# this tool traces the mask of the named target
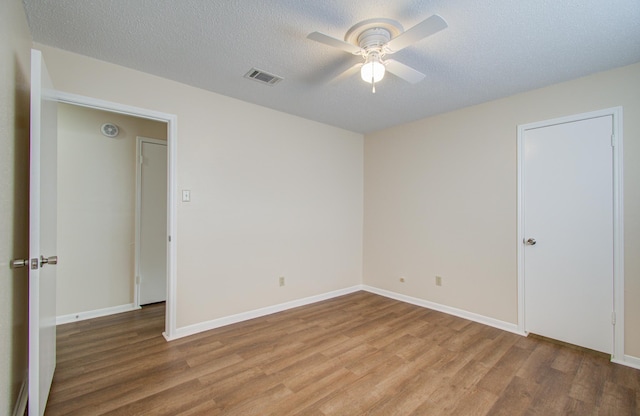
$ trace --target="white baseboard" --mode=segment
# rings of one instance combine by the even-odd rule
[[[138,307],[133,304],[128,304],[95,310],[92,311],[80,312],[73,314],[58,316],[56,318],[56,325],[59,325],[74,322],[95,318],[105,316],[141,309]]]
[[[163,334],[168,341],[170,341],[209,330],[236,323],[272,314],[294,308],[341,296],[359,291],[363,289],[361,285],[355,286],[326,293],[284,303],[254,310],[188,326],[176,329],[174,336],[168,338],[167,333]]]
[[[616,360],[612,359],[611,361],[615,363],[633,368],[638,369],[640,370],[640,358],[628,355],[624,355],[623,360]]]
[[[28,369],[25,374],[13,412],[13,416],[24,416],[27,407],[28,399]]]
[[[526,336],[526,333],[519,331],[517,324],[510,323],[481,315],[471,312],[444,305],[421,299],[365,285],[363,285],[363,290],[386,297],[408,303],[445,313],[486,325],[510,332],[520,335]]]
[[[209,330],[275,313],[344,295],[362,290],[400,301],[435,310],[510,332],[520,335],[527,335],[518,330],[518,325],[455,308],[377,288],[365,285],[357,285],[352,287],[339,290],[259,309],[221,318],[176,329],[175,336],[171,337],[164,333],[165,338],[169,341],[192,335]]]

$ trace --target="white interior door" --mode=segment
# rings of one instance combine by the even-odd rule
[[[612,144],[613,124],[612,115],[592,118],[525,130],[523,143],[524,155],[523,179],[524,193],[524,253],[525,331],[534,333],[607,353],[613,353],[613,327],[612,323],[613,301],[613,156]]]
[[[29,255],[30,259],[29,284],[29,386],[28,415],[33,416],[43,415],[51,385],[56,362],[56,267],[56,213],[57,105],[53,97],[53,87],[40,52],[32,49],[31,60],[31,104],[30,147],[30,194],[29,217]]]
[[[139,244],[138,255],[139,304],[142,305],[166,300],[167,288],[167,161],[167,147],[166,142],[144,138],[138,138],[138,146],[140,158],[139,169],[138,203]]]

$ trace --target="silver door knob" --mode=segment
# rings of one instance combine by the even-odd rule
[[[24,267],[28,265],[29,263],[29,259],[15,259],[11,261],[11,267],[12,269]]]
[[[530,245],[534,245],[536,244],[536,240],[534,238],[530,238],[526,240],[526,244]]]
[[[41,268],[44,264],[55,265],[57,264],[58,260],[57,256],[55,256],[45,257],[41,255],[40,258],[40,266]]]

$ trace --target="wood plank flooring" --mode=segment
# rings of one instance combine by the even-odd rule
[[[640,415],[640,371],[610,363],[603,354],[535,337],[523,337],[445,314],[363,292],[352,294],[202,333],[167,343],[161,335],[164,327],[164,304],[152,305],[138,311],[58,326],[58,363],[45,415],[400,415]]]

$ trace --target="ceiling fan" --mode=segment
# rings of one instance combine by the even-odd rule
[[[381,80],[387,70],[402,79],[413,84],[421,81],[426,75],[396,60],[384,58],[409,46],[448,27],[444,19],[438,15],[434,15],[405,31],[400,23],[391,19],[377,18],[365,20],[354,25],[347,32],[343,40],[338,39],[320,32],[314,32],[308,35],[307,38],[353,54],[362,56],[365,61],[355,65],[338,75],[337,79],[341,79],[349,76],[360,70],[361,77],[364,81],[372,84],[372,92],[375,93],[375,84]]]

